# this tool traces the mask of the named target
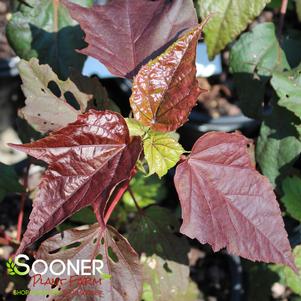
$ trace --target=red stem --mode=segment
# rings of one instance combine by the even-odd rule
[[[25,191],[22,193],[21,198],[20,205],[20,209],[18,217],[17,232],[17,237],[16,239],[19,243],[21,240],[22,231],[22,227],[24,216],[24,211],[25,203],[27,196],[28,177],[28,174],[30,165],[27,166],[26,171],[24,177],[24,185]]]
[[[141,211],[141,209],[138,203],[132,190],[130,186],[128,186],[128,192],[129,192],[134,203],[138,211]]]
[[[108,209],[104,217],[105,224],[107,224],[108,221],[112,213],[120,200],[127,189],[128,189],[130,181],[135,175],[137,172],[136,166],[131,172],[130,178],[124,182],[118,191],[114,198],[110,204]]]
[[[106,213],[104,219],[106,225],[112,213],[123,195],[128,188],[130,180],[127,180],[129,181],[124,182],[120,188],[119,189],[113,200],[110,205]]]

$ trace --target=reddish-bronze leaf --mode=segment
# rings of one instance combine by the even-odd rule
[[[171,1],[161,0],[154,1],[146,0],[132,1],[134,0],[111,0],[107,5],[95,5],[91,8],[85,8],[65,0],[64,3],[68,8],[71,15],[80,25],[86,35],[85,39],[89,46],[85,49],[80,51],[81,53],[94,57],[102,62],[116,76],[132,78],[138,72],[139,68],[151,58],[156,56],[162,51],[185,30],[197,25],[197,20],[195,11],[192,0],[175,0]]]
[[[196,142],[188,159],[177,167],[175,178],[175,184],[181,201],[183,222],[181,232],[192,238],[196,238],[202,243],[209,243],[216,252],[225,246],[230,252],[252,260],[285,264],[293,268],[295,267],[289,244],[278,204],[269,181],[263,176],[257,172],[253,165],[247,149],[248,139],[237,133],[232,134],[212,132],[203,136]]]
[[[76,267],[77,260],[90,260],[99,259],[103,260],[104,266],[100,274],[96,271],[95,275],[79,275],[78,277],[73,269],[69,275],[66,269],[63,274],[56,276],[49,271],[45,274],[41,276],[36,276],[31,272],[32,277],[29,285],[29,289],[34,291],[41,290],[47,290],[52,293],[41,295],[29,295],[26,301],[39,301],[43,300],[48,301],[79,300],[102,301],[140,301],[142,289],[142,268],[139,262],[139,257],[125,238],[112,227],[101,229],[96,223],[87,229],[71,229],[50,238],[43,242],[37,252],[34,258],[45,260],[49,265],[56,260],[62,260],[67,266],[67,259]],[[44,284],[47,279],[56,279],[57,283],[45,285],[38,281],[39,277],[41,277]],[[62,272],[62,264],[58,263],[53,265],[53,268],[56,273]],[[44,265],[39,262],[36,266],[37,271],[43,271]],[[86,268],[84,272],[93,274],[93,269]],[[88,291],[90,295],[85,295]],[[100,266],[96,263],[96,267]],[[83,271],[78,271],[82,274]]]
[[[53,133],[47,137],[33,143],[22,145],[10,145],[13,147],[49,164],[48,168],[43,177],[38,195],[35,199],[27,230],[24,235],[19,251],[20,253],[29,245],[78,210],[91,204],[100,214],[99,222],[103,224],[103,215],[107,201],[112,191],[120,182],[128,180],[141,151],[141,143],[140,138],[134,137],[131,142],[126,122],[120,114],[107,111],[91,111],[79,116],[78,120],[64,128]]]
[[[203,25],[199,25],[186,34],[171,46],[161,55],[141,68],[133,83],[133,92],[130,101],[133,112],[136,119],[146,126],[151,126],[154,130],[163,131],[171,131],[175,130],[187,121],[188,115],[195,104],[199,95],[202,91],[199,86],[196,76],[196,66],[195,62],[196,56],[196,46],[202,30]]]

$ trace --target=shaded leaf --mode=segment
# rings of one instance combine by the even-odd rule
[[[301,60],[301,54],[299,50],[301,46],[301,32],[298,30],[292,29],[288,29],[284,35],[283,37],[282,44],[283,49],[286,55],[287,61],[288,61],[291,68],[294,68],[298,66]]]
[[[49,164],[48,170],[44,174],[37,197],[36,197],[28,226],[19,249],[21,253],[26,247],[74,213],[91,204],[99,215],[99,223],[104,224],[102,219],[106,207],[106,203],[113,189],[121,182],[130,179],[132,170],[135,165],[141,151],[140,138],[136,137],[130,140],[127,126],[121,115],[108,111],[98,112],[92,110],[85,114],[80,115],[77,121],[41,140],[28,144],[11,146]]]
[[[83,93],[79,90],[71,80],[61,81],[48,65],[40,65],[37,59],[34,58],[27,62],[23,60],[19,63],[18,68],[23,82],[22,89],[26,97],[26,106],[20,110],[20,115],[26,119],[34,128],[42,133],[59,129],[76,120],[79,114],[85,112],[86,109],[91,96]],[[77,109],[67,102],[68,93],[75,98]],[[54,92],[49,83],[53,83],[58,90]],[[57,91],[57,95],[53,93]]]
[[[2,201],[6,195],[7,193],[11,193],[22,192],[25,190],[19,182],[18,177],[13,167],[13,166],[6,165],[0,162],[0,201]]]
[[[59,276],[57,280],[66,279],[56,285],[33,284],[33,278],[29,285],[29,289],[57,291],[60,294],[49,294],[48,297],[33,294],[28,297],[27,301],[54,300],[72,300],[75,298],[80,298],[84,291],[94,291],[89,296],[89,300],[124,301],[140,301],[142,289],[142,268],[139,262],[139,258],[126,239],[113,228],[109,227],[104,229],[100,229],[98,224],[95,224],[86,229],[71,229],[50,238],[43,242],[37,252],[35,258],[44,260],[49,264],[55,260],[59,259],[66,263],[68,259],[76,266],[76,260],[88,260],[99,259],[103,260],[104,266],[100,275],[96,270],[96,275],[85,276],[86,282],[79,279],[84,279],[82,275],[77,276],[73,270],[69,276],[66,272]],[[42,279],[53,278],[53,274],[48,271]],[[61,271],[61,264],[53,265],[55,271]],[[43,264],[40,263],[36,265],[37,270],[43,269]],[[113,260],[109,253],[113,252],[117,260]]]
[[[185,238],[176,235],[179,229],[179,221],[171,211],[162,207],[155,206],[151,206],[137,213],[135,220],[130,224],[128,239],[135,250],[140,254],[144,253],[148,256],[157,255],[163,259],[161,260],[170,260],[189,265],[187,255],[189,251],[189,245]]]
[[[188,159],[177,167],[175,178],[175,184],[181,201],[183,222],[181,232],[192,238],[196,238],[202,243],[209,243],[216,252],[225,246],[229,252],[254,261],[258,260],[268,262],[282,263],[294,268],[294,263],[279,207],[271,185],[266,178],[258,173],[254,168],[247,149],[248,139],[237,133],[230,134],[226,133],[210,132],[197,140]]]
[[[301,1],[300,0],[296,0],[296,10],[299,22],[301,22]]]
[[[143,287],[148,289],[148,293],[145,288],[143,296],[147,296],[147,301],[164,301],[168,300],[173,301],[195,301],[198,296],[198,290],[195,284],[189,280],[189,275],[190,271],[188,266],[173,261],[165,260],[156,255],[153,255],[147,258],[144,254],[141,259],[141,260],[144,265],[144,279],[146,286]]]
[[[283,195],[281,199],[281,200],[284,204],[287,211],[292,217],[301,222],[301,178],[297,176],[291,176],[293,177],[288,177],[283,181],[282,185]]]
[[[70,221],[80,223],[84,225],[88,224],[92,224],[97,222],[97,220],[93,211],[92,208],[88,207],[85,207],[70,217]]]
[[[246,287],[248,287],[248,296],[249,300],[266,301],[271,299],[271,289],[274,283],[278,282],[279,278],[277,274],[271,270],[267,264],[261,264],[255,263],[248,261],[243,261],[243,270],[248,274],[247,280]]]
[[[301,295],[301,285],[300,287],[301,279],[301,245],[298,246],[293,249],[293,253],[295,260],[296,265],[298,269],[299,274],[297,274],[292,270],[288,267],[282,266],[274,266],[273,265],[272,270],[278,273],[281,279],[281,281],[284,285],[288,286],[291,290],[297,294]]]
[[[84,48],[86,45],[83,40],[83,33],[78,25],[70,16],[67,10],[61,3],[61,1],[37,0],[26,0],[26,3],[20,4],[20,11],[13,14],[11,19],[8,23],[7,28],[7,36],[10,44],[18,56],[26,60],[28,60],[34,57],[39,59],[42,64],[46,63],[50,65],[56,74],[62,79],[66,79],[69,74],[69,68],[72,67],[81,70],[86,57],[82,54],[76,52],[76,49]],[[88,6],[92,4],[93,0],[75,0],[78,4]]]
[[[198,4],[197,9],[200,16],[203,19],[212,13],[212,18],[205,30],[205,40],[208,50],[208,54],[211,59],[222,50],[223,50],[226,45],[237,37],[247,26],[254,18],[258,16],[266,5],[271,0],[255,0],[251,1],[245,0],[230,0],[226,1],[220,0],[205,0],[207,1],[198,0],[197,3]]]
[[[284,108],[280,107],[276,104],[274,104],[273,110],[270,116],[266,117],[261,126],[260,134],[257,140],[256,149],[256,161],[259,163],[262,173],[267,176],[274,187],[279,186],[278,184],[287,174],[298,158],[301,151],[301,143],[299,139],[299,135],[294,125],[294,124],[298,124],[298,118],[296,117],[290,112]]]
[[[84,93],[93,96],[92,102],[91,100],[88,107],[91,109],[104,110],[108,109],[116,112],[120,112],[120,110],[116,104],[110,99],[106,90],[100,82],[98,78],[94,77],[90,78],[86,76],[81,75],[80,73],[75,70],[73,70],[70,76],[70,78],[76,85],[79,90]]]
[[[245,115],[254,118],[261,118],[264,100],[265,89],[269,78],[274,70],[282,71],[284,69],[289,67],[284,53],[280,46],[275,33],[275,27],[273,23],[264,23],[256,26],[253,30],[242,35],[232,48],[230,54],[230,70],[234,75],[235,84],[239,98],[239,106]]]
[[[32,141],[35,141],[42,138],[43,136],[40,132],[36,131],[27,121],[19,116],[17,116],[16,120],[15,120],[17,128],[17,132],[20,139],[22,143],[28,143]]]
[[[151,204],[162,201],[166,197],[167,191],[166,187],[163,181],[159,179],[156,175],[153,175],[148,177],[144,176],[140,171],[130,182],[130,186],[133,194],[140,207],[144,207]],[[123,199],[128,206],[134,207],[134,203],[130,194],[127,190],[123,196]]]
[[[170,133],[162,133],[149,130],[146,136],[143,140],[144,154],[149,167],[149,175],[157,173],[160,178],[166,174],[170,168],[174,167],[177,163],[179,161],[180,157],[185,151],[181,145],[176,141]]]
[[[86,35],[85,39],[89,46],[81,51],[84,54],[94,57],[102,62],[109,70],[113,74],[120,77],[126,77],[131,78],[138,72],[140,67],[147,62],[150,58],[155,56],[159,53],[182,32],[197,24],[197,20],[193,4],[191,0],[183,0],[167,1],[163,0],[153,1],[113,0],[103,6],[95,4],[92,8],[84,8],[67,1],[64,2],[73,18],[79,22]]]
[[[196,56],[196,46],[204,24],[196,27],[174,43],[162,54],[154,60],[150,61],[147,65],[143,66],[134,80],[133,87],[133,91],[130,102],[135,118],[144,125],[158,131],[173,131],[185,123],[191,110],[196,104],[197,98],[202,91],[199,86],[196,76],[196,66],[195,62]]]
[[[300,106],[301,102],[300,97],[301,99],[301,63],[298,67],[292,70],[280,73],[281,72],[275,72],[272,78],[271,83],[276,92],[279,97],[278,104],[284,107],[293,112],[297,116],[301,119],[301,110]]]

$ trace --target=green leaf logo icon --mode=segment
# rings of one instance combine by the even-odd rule
[[[7,272],[8,274],[14,276],[12,275],[16,275],[15,267],[15,263],[13,262],[12,258],[8,258],[10,259],[6,262],[7,270]]]

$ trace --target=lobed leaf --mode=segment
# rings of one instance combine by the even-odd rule
[[[180,157],[185,151],[182,146],[178,143],[170,133],[163,133],[157,132],[150,130],[147,134],[143,141],[144,155],[149,167],[149,175],[157,173],[160,178],[166,174],[170,168],[174,167],[177,163],[179,161]]]
[[[179,160],[181,155],[185,152],[182,146],[178,142],[178,134],[174,132],[163,133],[154,131],[149,128],[145,126],[135,119],[131,118],[127,118],[126,120],[131,136],[141,136],[143,140],[144,155],[149,167],[149,175],[157,173],[160,178],[166,174],[170,168],[174,167]]]
[[[130,103],[136,120],[140,121],[143,125],[151,127],[153,130],[166,132],[175,130],[186,122],[191,109],[195,106],[198,96],[202,91],[199,86],[196,76],[196,63],[195,65],[197,43],[205,23],[202,23],[186,34],[167,49],[164,53],[141,68],[133,83],[133,91],[130,99]]]
[[[103,217],[107,201],[112,191],[118,184],[131,178],[131,173],[141,152],[141,139],[137,137],[130,139],[127,126],[121,115],[108,111],[99,112],[91,110],[87,113],[79,116],[78,120],[64,128],[53,133],[49,136],[33,143],[22,145],[10,145],[14,148],[46,162],[49,166],[43,177],[38,195],[35,200],[29,223],[18,252],[21,252],[28,246],[74,213],[87,206],[92,205],[97,214],[99,224],[104,225]]]
[[[72,17],[78,21],[85,34],[85,41],[90,45],[80,52],[93,57],[94,57],[102,62],[109,70],[113,74],[120,77],[126,77],[131,78],[138,72],[140,67],[144,64],[151,58],[157,55],[163,50],[184,31],[197,24],[197,20],[192,0],[176,0],[171,2],[163,0],[153,1],[112,0],[106,5],[95,5],[91,8],[85,8],[66,0],[63,2],[69,10]]]
[[[92,95],[88,95],[81,92],[70,79],[63,81],[59,80],[57,76],[48,65],[39,65],[39,61],[33,57],[29,62],[23,60],[19,63],[18,68],[23,82],[22,89],[26,98],[26,106],[19,111],[20,115],[24,118],[38,131],[42,133],[59,129],[76,120],[79,114],[85,112]],[[77,109],[66,101],[69,94],[75,98]],[[50,82],[52,83],[57,87],[58,91],[51,90]],[[57,95],[53,93],[57,91]]]
[[[104,267],[101,274],[85,276],[85,281],[81,280],[83,276],[78,276],[73,272],[69,275],[65,272],[57,278],[59,282],[55,285],[44,285],[40,283],[34,284],[32,279],[29,284],[29,289],[40,290],[47,290],[60,293],[41,296],[32,294],[26,300],[33,301],[50,300],[48,301],[72,300],[75,298],[80,298],[85,291],[94,293],[89,295],[89,300],[98,301],[102,300],[111,301],[141,301],[140,297],[142,292],[142,267],[139,262],[139,257],[124,237],[115,229],[109,226],[104,229],[99,228],[99,224],[95,224],[86,229],[75,228],[65,231],[61,234],[56,235],[43,242],[37,252],[34,258],[44,260],[49,264],[55,260],[59,259],[66,263],[68,259],[76,266],[76,260],[86,260],[101,259],[104,263]],[[53,274],[49,271],[42,277],[49,278],[53,278]],[[54,271],[61,271],[61,265],[53,265]],[[40,269],[39,263],[35,268]],[[60,282],[59,279],[65,279],[65,281]]]
[[[247,149],[248,140],[240,134],[236,133],[231,134],[214,132],[210,132],[197,140],[188,159],[177,167],[175,178],[175,183],[179,196],[182,208],[183,223],[180,231],[191,238],[196,238],[202,243],[209,243],[215,252],[225,247],[230,252],[248,259],[285,264],[295,269],[295,266],[280,210],[271,186],[266,178],[258,173],[254,168]]]
[[[254,18],[258,16],[270,0],[255,0],[251,1],[245,0],[229,0],[225,1],[221,0],[197,0],[197,9],[200,16],[203,19],[209,15],[213,15],[211,20],[205,30],[205,40],[208,50],[208,54],[211,59],[222,50],[224,49],[226,45],[236,38],[247,26]]]

